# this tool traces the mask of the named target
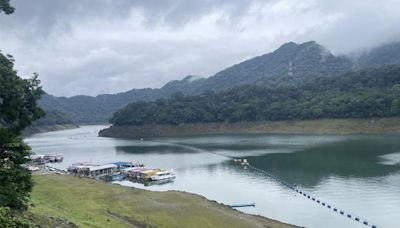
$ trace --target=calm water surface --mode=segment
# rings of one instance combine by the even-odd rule
[[[66,168],[73,163],[85,161],[103,163],[118,161],[138,161],[152,167],[173,168],[178,176],[175,181],[161,185],[146,186],[128,181],[119,182],[119,184],[158,191],[181,190],[196,193],[225,204],[256,203],[256,208],[245,208],[241,210],[247,213],[258,214],[285,222],[308,227],[366,227],[315,203],[299,195],[260,172],[241,168],[223,155],[245,157],[256,167],[272,173],[283,180],[320,198],[340,208],[356,214],[382,227],[400,227],[400,135],[376,135],[328,136],[298,135],[232,135],[145,139],[144,141],[103,138],[97,137],[97,132],[107,126],[85,126],[78,129],[38,134],[25,139],[37,154],[64,154],[64,162],[53,166],[59,168]]]

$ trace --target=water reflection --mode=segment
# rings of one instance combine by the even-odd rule
[[[318,185],[323,179],[333,176],[337,176],[346,178],[351,177],[363,178],[384,176],[400,171],[399,163],[391,163],[387,160],[397,156],[385,156],[399,151],[400,141],[398,136],[307,136],[289,135],[285,136],[267,135],[235,135],[233,136],[204,136],[193,138],[186,137],[180,138],[168,138],[154,139],[137,145],[123,146],[116,146],[116,151],[124,153],[143,154],[156,153],[160,154],[199,153],[208,153],[235,156],[242,156],[248,158],[251,163],[257,167],[272,173],[291,183],[311,187]]]
[[[282,153],[268,154],[261,156],[250,157],[249,161],[257,167],[271,172],[290,183],[311,187],[318,185],[323,180],[331,176],[337,176],[347,178],[351,177],[362,178],[371,178],[385,176],[400,171],[400,164],[386,164],[381,162],[382,160],[381,156],[398,151],[400,146],[400,141],[391,140],[395,138],[387,138],[383,140],[379,136],[378,138],[362,137],[362,138],[332,143],[323,144],[319,145],[293,153],[288,154]]]
[[[116,146],[115,149],[118,152],[128,153],[137,154],[142,154],[155,153],[159,154],[176,153],[182,153],[195,152],[178,146],[170,145],[132,145],[130,146]]]

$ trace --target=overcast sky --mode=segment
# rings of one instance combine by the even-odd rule
[[[330,49],[334,54],[342,54],[396,40],[400,37],[400,0],[337,0],[333,1],[321,0],[263,0],[257,1],[241,0],[95,0],[10,0],[16,9],[16,13],[10,16],[0,15],[0,51],[14,55],[20,76],[29,77],[34,72],[39,73],[44,89],[49,93],[60,96],[70,96],[80,94],[93,95],[126,91],[133,88],[160,87],[170,80],[181,79],[187,75],[198,75],[207,77],[231,65],[252,57],[273,51],[283,43],[290,41],[301,42],[314,40]]]

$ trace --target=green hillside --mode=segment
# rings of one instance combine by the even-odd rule
[[[34,122],[31,126],[37,126],[56,125],[69,124],[73,124],[73,121],[64,113],[60,111],[56,110],[46,110],[45,116],[41,118]]]
[[[138,102],[130,104],[125,108],[115,113],[110,122],[115,125],[138,125],[155,123],[160,124],[167,124],[213,122],[229,122],[302,119],[337,118],[356,118],[400,116],[400,65],[394,65],[380,68],[348,73],[335,77],[322,77],[296,85],[275,87],[255,86],[242,86],[218,93],[210,92],[192,96],[186,96],[182,94],[176,94],[168,99],[162,99],[152,102]]]

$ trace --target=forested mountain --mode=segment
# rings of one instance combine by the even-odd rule
[[[30,135],[43,132],[56,130],[72,128],[73,126],[77,127],[77,125],[63,113],[57,110],[46,110],[45,116],[35,121],[23,131],[23,135],[27,136]]]
[[[187,77],[181,81],[174,81],[167,84],[161,89],[174,92],[181,92],[185,94],[194,94],[210,90],[219,91],[241,85],[258,85],[262,84],[269,85],[282,85],[295,84],[314,77],[321,76],[332,76],[341,74],[347,72],[352,69],[353,64],[347,57],[337,57],[330,53],[327,49],[313,41],[301,44],[297,44],[293,42],[285,43],[274,52],[253,58],[225,69],[206,79],[201,79],[191,76]]]
[[[356,57],[354,60],[355,64],[354,64],[356,69],[363,69],[369,67],[379,67],[384,65],[395,64],[400,64],[400,42],[393,42],[395,43],[391,43],[380,46],[371,50],[365,51],[366,52],[356,53]]]
[[[99,95],[95,97],[87,96],[75,96],[70,98],[62,97],[57,97],[47,94],[39,101],[39,105],[45,110],[57,110],[65,113],[67,118],[71,119],[75,123],[105,123],[112,114],[117,110],[123,107],[130,102],[141,101],[148,101],[157,99],[162,97],[162,93],[157,89],[135,89],[124,93],[112,94]]]
[[[45,116],[33,122],[31,126],[39,126],[54,125],[73,124],[73,121],[66,116],[66,114],[61,112],[57,110],[46,110]]]
[[[202,93],[206,91],[221,91],[241,85],[260,85],[273,86],[296,85],[305,81],[309,81],[317,77],[330,77],[339,75],[352,70],[385,65],[400,62],[400,44],[386,45],[358,55],[350,57],[342,56],[335,56],[322,46],[313,41],[300,44],[291,42],[284,44],[274,52],[253,58],[223,70],[208,78],[201,78],[194,76],[188,76],[179,81],[175,80],[168,83],[160,89],[134,89],[123,93],[99,95],[95,97],[87,96],[76,96],[69,98],[46,95],[39,102],[40,106],[47,110],[58,110],[64,113],[76,123],[86,123],[107,122],[114,112],[119,109],[132,102],[143,101],[153,101],[160,98],[165,98],[175,93],[180,92],[187,95],[193,95]]]
[[[201,91],[202,85],[209,79],[198,77],[200,76],[194,76],[190,75],[183,78],[185,79],[179,80],[175,80],[171,81],[164,85],[161,89],[164,93],[170,95],[177,92],[181,92],[185,94],[195,94]]]
[[[239,86],[219,93],[211,92],[198,95],[190,95],[176,94],[168,99],[160,99],[156,101],[131,103],[114,114],[110,122],[115,125],[169,124],[190,123],[223,122],[280,120],[331,118],[356,118],[400,116],[400,65],[393,65],[375,69],[373,68],[356,72],[351,72],[335,77],[321,77],[295,85],[283,85],[279,87],[251,86],[252,85]]]
[[[352,66],[352,62],[344,57],[337,57],[331,54],[327,49],[313,41],[301,44],[290,42],[285,44],[275,51],[243,62],[228,68],[207,79],[200,87],[202,91],[207,90],[213,90],[217,91],[221,89],[230,88],[240,85],[257,85],[261,84],[276,85],[280,85],[295,84],[309,78],[320,76],[332,76],[341,74],[350,70]]]

